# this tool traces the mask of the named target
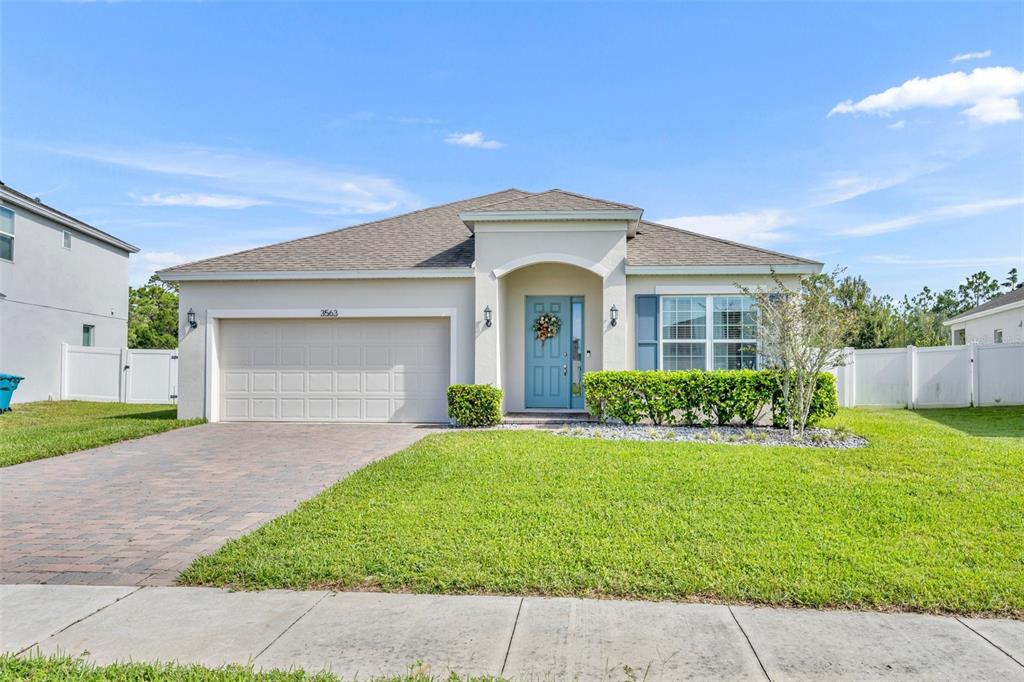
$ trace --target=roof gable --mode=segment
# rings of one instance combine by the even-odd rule
[[[485,205],[475,207],[472,210],[494,212],[503,211],[577,211],[615,209],[628,209],[639,210],[637,207],[569,192],[558,189],[553,189],[542,192],[506,199]]]

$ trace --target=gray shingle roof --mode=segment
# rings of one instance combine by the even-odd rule
[[[489,211],[568,211],[614,209],[628,209],[639,210],[637,207],[578,194],[558,189],[552,189],[547,191],[504,200],[477,207],[472,210]]]
[[[967,316],[990,311],[1012,303],[1024,301],[1024,287],[1020,287],[1003,294],[995,298],[947,320],[947,322],[953,322]]]
[[[381,220],[345,228],[321,234],[177,266],[162,271],[167,273],[190,272],[298,271],[375,270],[425,268],[461,268],[471,266],[475,258],[472,234],[459,218],[458,213],[503,200],[529,195],[517,189],[508,190],[424,209]]]
[[[640,221],[636,236],[627,244],[627,257],[630,265],[650,266],[659,265],[822,265],[815,261],[747,245],[646,221]]]
[[[393,217],[312,236],[168,268],[163,273],[379,270],[399,270],[421,268],[470,268],[475,259],[473,235],[459,217],[459,213],[475,210],[541,211],[562,210],[636,209],[630,205],[607,201],[560,190],[550,190],[535,194],[516,189],[503,191],[424,209]],[[630,265],[746,265],[817,264],[812,261],[652,223],[641,221],[636,236],[627,242],[627,257]]]

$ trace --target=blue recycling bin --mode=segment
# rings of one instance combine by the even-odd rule
[[[0,414],[11,410],[10,406],[12,395],[24,377],[4,373],[0,373]]]

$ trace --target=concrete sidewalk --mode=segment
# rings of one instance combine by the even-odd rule
[[[310,672],[326,669],[347,679],[407,672],[409,665],[422,660],[433,674],[487,674],[527,680],[823,680],[1024,680],[1024,622],[932,616],[556,598],[269,591],[250,593],[204,588],[0,585],[0,647],[4,652],[85,653],[98,663],[129,659],[189,662],[218,666],[227,663],[252,664],[259,668],[302,668]]]

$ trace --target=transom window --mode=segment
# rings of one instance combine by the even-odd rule
[[[0,207],[0,259],[9,261],[13,261],[14,247],[14,212],[4,207]]]
[[[660,297],[660,367],[667,370],[709,369],[753,369],[757,367],[757,314],[753,298],[745,296],[664,296]],[[708,324],[708,310],[711,310],[711,324]]]

